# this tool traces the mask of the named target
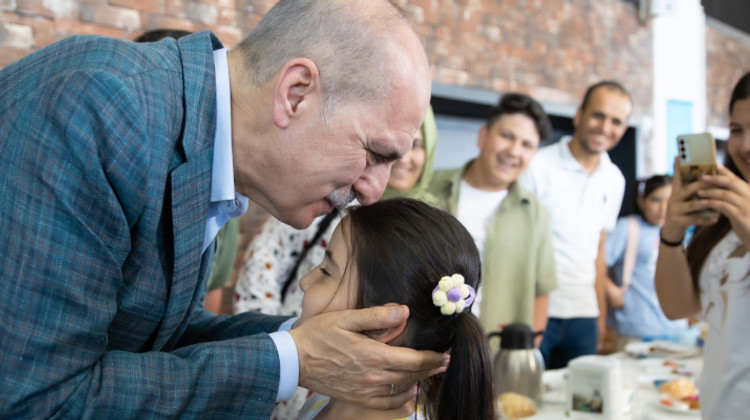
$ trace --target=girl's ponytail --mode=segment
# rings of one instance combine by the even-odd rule
[[[463,313],[457,316],[451,332],[453,337],[450,353],[451,358],[447,370],[437,382],[439,386],[427,396],[427,419],[450,420],[454,419],[469,420],[495,420],[492,368],[489,347],[484,332],[477,318],[468,309]]]

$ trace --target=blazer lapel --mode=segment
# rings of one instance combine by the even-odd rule
[[[216,127],[215,72],[212,51],[222,46],[215,37],[198,34],[179,39],[184,77],[185,122],[181,145],[185,161],[170,173],[170,197],[173,240],[173,265],[171,273],[166,311],[154,345],[156,349],[173,346],[186,327],[196,300],[203,296],[202,292],[210,263],[210,255],[203,255],[202,248],[204,239],[207,213],[210,197],[211,175],[213,160],[213,145]]]

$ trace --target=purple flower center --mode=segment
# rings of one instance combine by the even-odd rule
[[[456,302],[462,299],[461,292],[459,288],[457,287],[452,287],[447,293],[447,298],[452,302]]]

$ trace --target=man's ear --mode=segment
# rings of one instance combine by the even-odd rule
[[[488,134],[488,130],[486,126],[487,125],[482,125],[478,132],[477,142],[477,146],[479,150],[482,150]]]
[[[311,103],[314,99],[323,100],[317,96],[322,92],[320,88],[320,76],[317,66],[312,60],[305,58],[295,58],[284,65],[280,72],[274,89],[272,110],[274,123],[281,128],[286,128],[294,117],[300,113],[308,103]]]
[[[582,114],[582,109],[579,107],[576,112],[573,118],[573,123],[574,127],[578,127]]]

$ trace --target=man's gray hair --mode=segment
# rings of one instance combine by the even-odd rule
[[[394,46],[391,29],[408,27],[405,17],[397,6],[387,0],[280,0],[261,20],[251,32],[236,48],[242,55],[243,67],[251,73],[252,81],[256,87],[264,84],[277,75],[285,63],[292,59],[302,57],[310,59],[317,65],[321,76],[325,99],[324,115],[328,115],[337,104],[358,101],[368,102],[382,98],[388,92],[392,59],[388,50]]]

